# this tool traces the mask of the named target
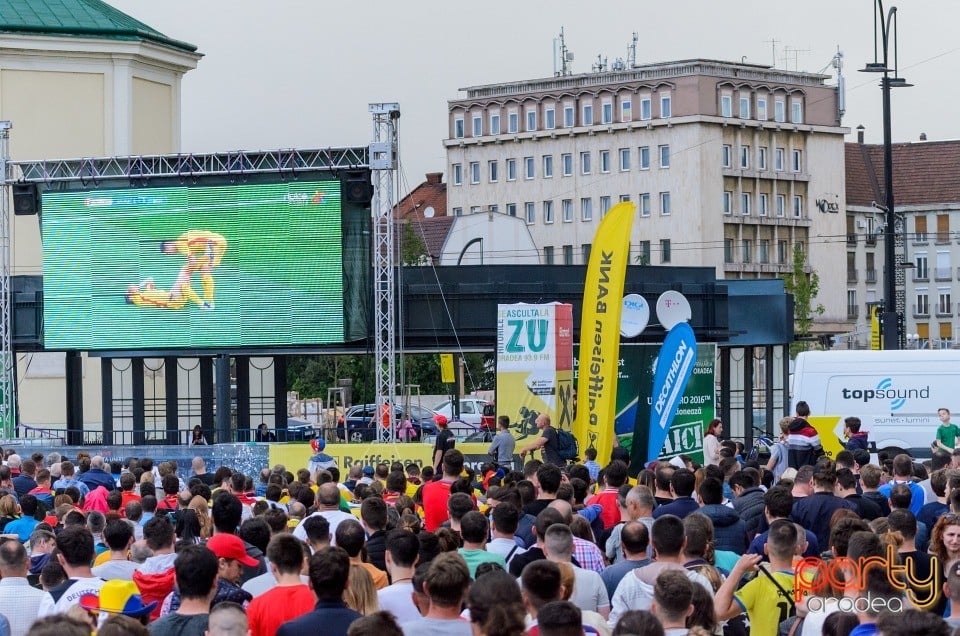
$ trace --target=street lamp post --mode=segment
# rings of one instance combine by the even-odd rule
[[[892,88],[912,86],[898,75],[897,33],[896,6],[891,7],[885,15],[883,8],[883,0],[877,0],[874,9],[874,61],[860,71],[881,73],[883,130],[885,202],[884,253],[884,298],[882,318],[882,340],[884,350],[895,350],[900,348],[900,317],[896,303],[896,284],[897,266],[895,250],[896,224],[894,201],[892,151],[891,99],[890,94]],[[889,51],[891,28],[893,37],[893,66],[891,69]],[[882,45],[882,62],[878,57],[878,43]]]

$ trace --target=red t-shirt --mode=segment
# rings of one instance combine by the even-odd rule
[[[246,611],[251,636],[274,636],[283,623],[297,618],[311,611],[315,608],[317,601],[316,597],[307,585],[276,587],[253,599]]]
[[[424,528],[428,531],[433,532],[445,521],[450,517],[447,507],[447,502],[450,496],[450,491],[453,481],[442,480],[427,483],[422,488],[422,493],[424,513]]]
[[[601,518],[605,529],[611,528],[621,521],[621,516],[617,502],[618,489],[605,489],[593,497],[588,500],[588,504],[598,504],[602,506]]]

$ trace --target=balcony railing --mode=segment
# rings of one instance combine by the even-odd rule
[[[848,269],[847,274],[847,283],[854,283],[858,281],[858,273],[856,269]]]
[[[950,232],[949,231],[945,232],[936,232],[936,244],[946,244],[950,242]]]
[[[929,282],[929,275],[927,269],[925,268],[921,270],[915,268],[913,274],[912,280],[915,282]]]
[[[875,246],[877,241],[876,234],[872,233],[868,233],[865,237],[865,244],[868,246]]]
[[[912,306],[913,310],[913,317],[918,318],[925,317],[929,317],[930,313],[929,308],[929,304],[924,303],[919,305],[915,304]]]
[[[856,233],[847,233],[847,245],[852,246],[857,246],[858,238]]]
[[[934,270],[934,276],[936,281],[950,281],[952,278],[952,269],[949,267],[935,267]]]
[[[868,283],[877,283],[877,269],[865,269],[865,281]]]
[[[847,306],[847,319],[854,319],[858,318],[859,314],[859,306]]]
[[[936,317],[949,317],[953,316],[953,303],[938,303],[936,307]]]
[[[926,244],[928,241],[928,237],[926,232],[917,232],[912,235],[912,242],[915,244]]]

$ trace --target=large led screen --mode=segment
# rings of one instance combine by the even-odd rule
[[[344,342],[340,181],[322,181],[192,187],[165,187],[44,193],[42,204],[44,315],[44,342],[46,349],[125,350],[300,345]]]

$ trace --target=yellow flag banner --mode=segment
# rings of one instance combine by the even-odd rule
[[[631,229],[636,208],[632,202],[622,202],[611,208],[601,221],[594,239],[586,274],[581,320],[577,391],[577,411],[573,432],[578,441],[581,455],[589,447],[597,448],[600,464],[606,464],[613,446],[619,359],[621,311],[626,268],[628,264]]]

